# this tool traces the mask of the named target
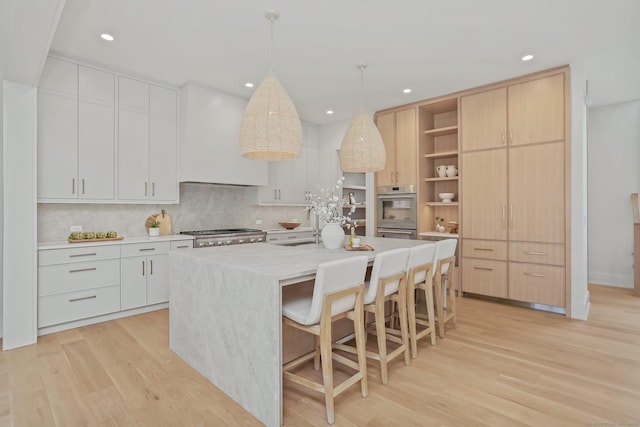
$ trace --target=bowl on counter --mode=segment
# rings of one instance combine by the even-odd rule
[[[291,230],[295,229],[296,228],[302,224],[299,222],[279,222],[279,225],[286,229]]]
[[[450,203],[455,196],[455,193],[439,193],[438,195],[442,200],[442,202],[446,203]]]

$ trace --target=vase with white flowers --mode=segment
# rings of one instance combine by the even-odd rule
[[[345,237],[343,226],[351,221],[351,216],[355,211],[355,205],[353,205],[347,215],[343,215],[344,199],[337,194],[345,179],[344,177],[340,177],[333,188],[319,188],[319,193],[310,195],[311,204],[304,209],[307,211],[314,211],[316,218],[325,223],[321,233],[323,245],[328,249],[337,249],[341,247]]]

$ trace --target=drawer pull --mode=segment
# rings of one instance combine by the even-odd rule
[[[138,250],[140,251],[153,251],[157,248],[142,248],[140,249]]]
[[[478,267],[474,267],[474,269],[478,270],[493,271],[493,269],[492,268]]]
[[[547,253],[543,252],[528,251],[524,251],[525,254],[532,255],[547,256]]]
[[[94,252],[95,253],[89,253],[79,254],[69,255],[70,258],[80,257],[89,256],[95,256],[98,254]]]
[[[532,273],[526,272],[523,274],[527,276],[540,277],[548,277],[544,274],[536,273]]]
[[[299,237],[297,236],[293,235],[295,236],[289,236],[286,238],[291,239],[295,239]]]
[[[97,298],[97,295],[93,295],[91,296],[83,297],[79,298],[69,299],[69,302],[74,302],[91,299]]]
[[[184,248],[188,248],[191,246],[185,245],[181,245],[176,247],[177,249]]]
[[[150,260],[150,274],[153,275],[153,260]]]
[[[495,249],[491,248],[474,248],[474,250],[481,251],[492,251]]]
[[[69,273],[75,273],[79,272],[94,271],[98,269],[95,267],[92,268],[88,268],[72,270],[69,270]]]

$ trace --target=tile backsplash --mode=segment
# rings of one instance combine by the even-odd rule
[[[257,206],[257,188],[193,183],[180,183],[180,203],[176,205],[144,204],[97,204],[75,203],[38,203],[38,242],[48,242],[66,240],[70,232],[70,226],[81,225],[84,231],[102,231],[113,230],[124,236],[137,237],[146,236],[145,222],[148,216],[158,213],[163,209],[171,216],[173,233],[190,230],[241,227],[271,229],[282,229],[277,222],[296,219],[308,227],[309,221],[302,207],[278,206]],[[256,219],[262,220],[262,225],[256,225]]]

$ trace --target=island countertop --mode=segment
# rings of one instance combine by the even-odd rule
[[[375,251],[348,251],[343,248],[330,250],[312,243],[298,246],[286,246],[263,243],[187,249],[170,253],[170,348],[192,366],[266,425],[276,427],[282,424],[282,292],[284,286],[312,280],[320,263],[365,254],[371,264],[378,253],[397,248],[408,248],[426,243],[424,241],[366,237],[361,242],[373,247]]]

